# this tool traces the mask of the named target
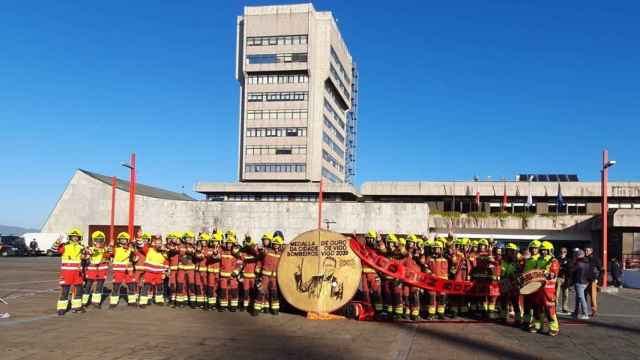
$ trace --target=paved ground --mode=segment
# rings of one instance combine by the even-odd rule
[[[3,349],[1,359],[59,359],[64,357],[78,359],[254,359],[439,359],[487,359],[491,358],[518,359],[640,359],[640,291],[624,290],[618,295],[602,295],[600,299],[601,315],[585,324],[561,324],[561,335],[555,338],[523,332],[517,329],[493,324],[416,324],[339,321],[311,321],[297,315],[285,314],[276,317],[265,315],[254,319],[245,313],[223,313],[153,307],[142,310],[123,307],[113,310],[92,310],[82,315],[70,315],[60,318],[54,315],[57,292],[57,258],[1,258],[0,263],[0,294],[10,305],[0,305],[0,311],[9,311],[12,318],[0,321],[0,345]]]

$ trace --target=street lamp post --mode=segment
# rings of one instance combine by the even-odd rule
[[[601,188],[602,199],[601,201],[602,207],[601,211],[602,215],[602,266],[603,278],[602,287],[606,289],[608,284],[608,211],[608,171],[610,167],[616,164],[616,160],[609,160],[608,155],[608,151],[606,148],[603,152],[603,162],[601,172],[601,182],[602,190]]]
[[[129,209],[128,232],[132,239],[136,238],[134,232],[135,210],[135,203],[136,181],[136,157],[135,153],[131,153],[130,164],[125,163],[121,163],[121,165],[130,169],[129,199]]]

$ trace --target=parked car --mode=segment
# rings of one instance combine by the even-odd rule
[[[27,255],[28,249],[25,243],[24,238],[17,236],[0,236],[0,256],[22,256]]]

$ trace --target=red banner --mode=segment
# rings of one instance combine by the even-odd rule
[[[430,291],[440,292],[453,295],[474,295],[478,296],[491,295],[499,296],[499,289],[498,285],[490,282],[475,283],[471,281],[458,281],[442,279],[426,273],[409,268],[405,266],[397,260],[387,258],[353,238],[349,242],[352,249],[364,263],[378,271],[411,285],[417,287]]]

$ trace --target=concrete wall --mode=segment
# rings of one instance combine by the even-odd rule
[[[317,204],[302,202],[238,202],[176,201],[140,196],[136,196],[136,225],[140,225],[146,231],[165,234],[171,231],[202,230],[210,230],[214,227],[225,229],[234,229],[240,234],[249,233],[255,237],[264,232],[272,232],[277,229],[283,230],[288,239],[317,226]],[[406,232],[423,233],[427,230],[429,210],[427,204],[332,202],[323,205],[323,218],[337,222],[331,225],[331,229],[342,232],[357,232],[362,233],[374,229],[385,232]],[[42,232],[65,232],[75,226],[87,232],[89,225],[108,225],[109,221],[111,190],[110,186],[77,170],[44,226]],[[128,192],[116,189],[116,225],[126,225],[128,220]]]

